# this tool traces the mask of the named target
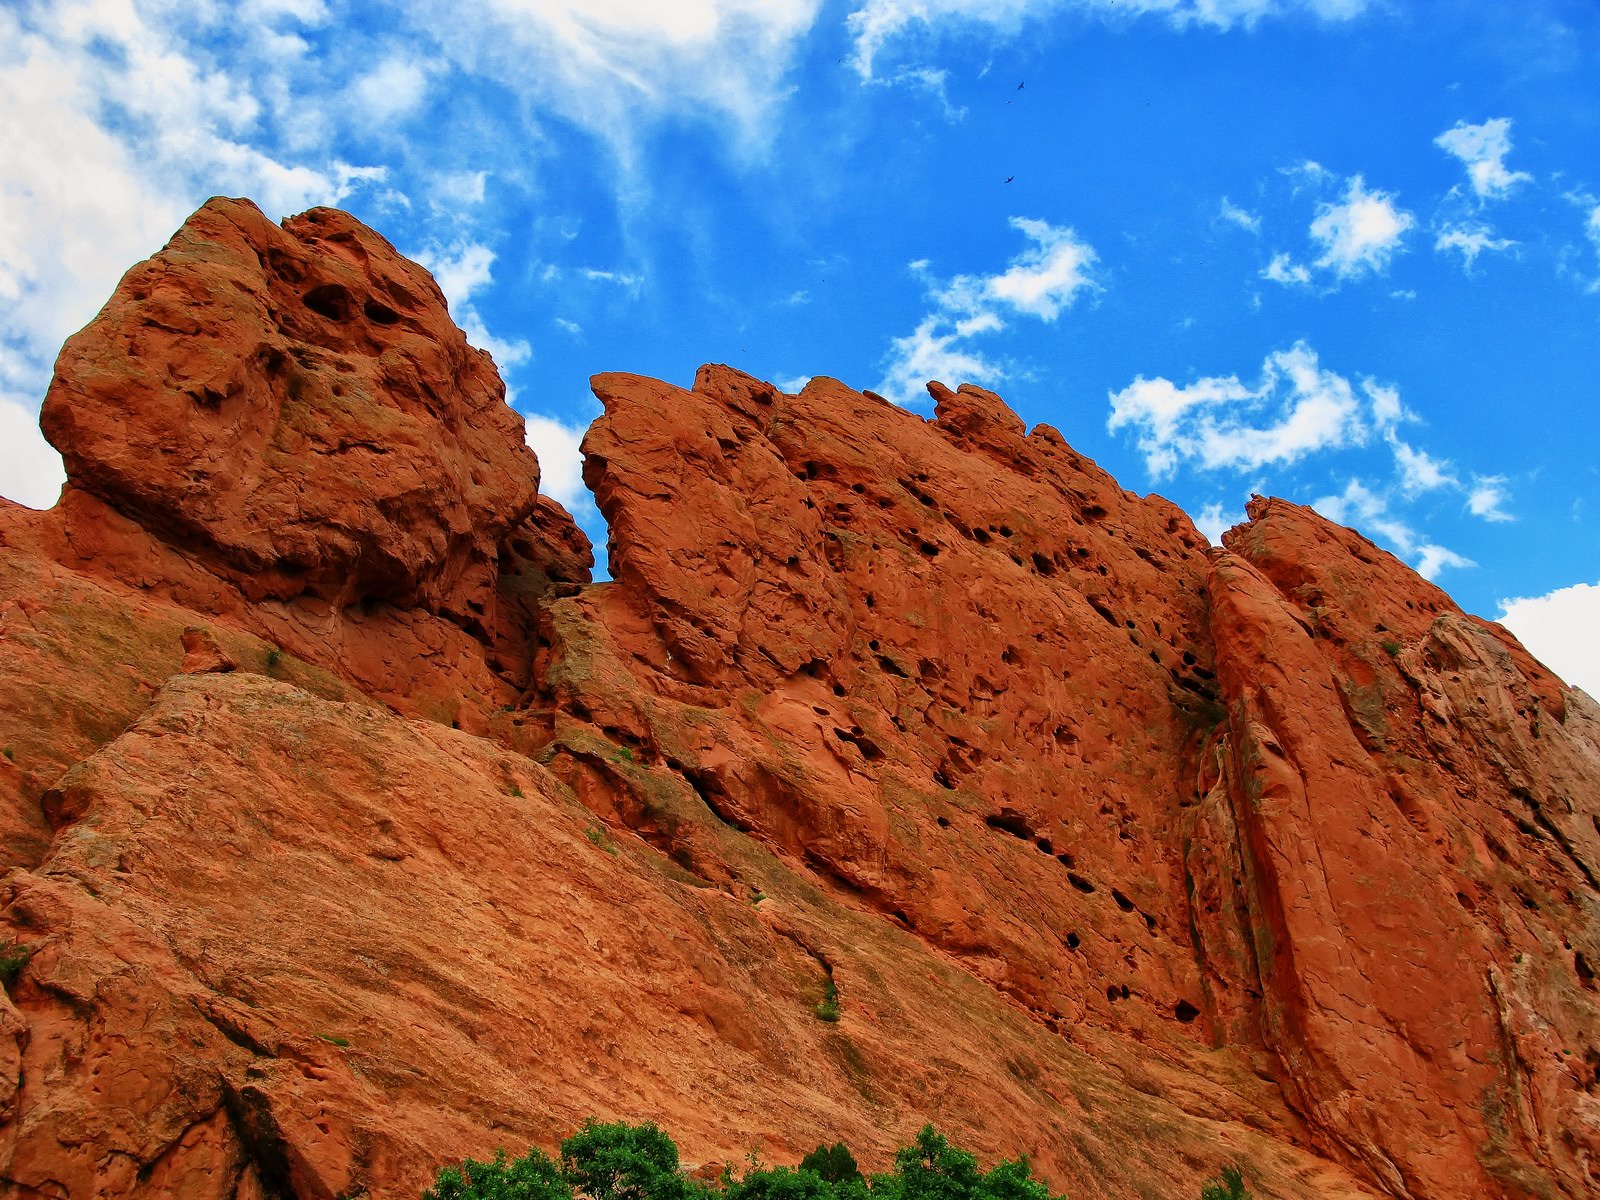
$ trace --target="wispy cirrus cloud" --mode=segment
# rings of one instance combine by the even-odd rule
[[[872,78],[879,58],[898,42],[945,33],[984,31],[1000,37],[1014,36],[1030,21],[1073,11],[1116,21],[1155,18],[1178,30],[1196,28],[1218,30],[1252,26],[1268,18],[1304,16],[1331,22],[1349,20],[1367,11],[1370,0],[868,0],[848,15],[847,24],[854,43],[853,64],[863,78]]]
[[[1486,252],[1504,252],[1516,246],[1517,242],[1512,239],[1495,236],[1491,228],[1482,224],[1448,226],[1440,230],[1434,244],[1435,250],[1441,252],[1454,252],[1461,255],[1463,269],[1470,274],[1479,256]]]
[[[1262,226],[1261,215],[1249,211],[1233,203],[1228,197],[1224,196],[1219,204],[1218,219],[1236,226],[1252,234],[1259,234]]]
[[[1426,579],[1435,581],[1445,568],[1465,569],[1475,566],[1473,561],[1446,547],[1427,540],[1409,524],[1391,513],[1389,497],[1369,488],[1358,479],[1351,478],[1342,492],[1323,496],[1313,501],[1312,507],[1330,520],[1376,534],[1402,557],[1410,559],[1415,570]]]

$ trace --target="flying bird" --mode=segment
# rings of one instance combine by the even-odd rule
[[[1025,81],[1021,82],[1017,86],[1017,90],[1023,90],[1025,87]]]
[[[1010,183],[1014,180],[1015,176],[1014,175],[1009,177],[1005,180],[1006,185]]]

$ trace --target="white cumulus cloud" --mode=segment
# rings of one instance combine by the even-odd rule
[[[897,403],[910,404],[922,398],[925,383],[935,378],[953,386],[961,382],[991,384],[1003,377],[1003,367],[971,343],[975,337],[1004,330],[1008,317],[1020,315],[1050,323],[1071,307],[1080,296],[1099,289],[1093,273],[1097,253],[1071,229],[1033,218],[1012,217],[1009,224],[1027,237],[1031,245],[1010,260],[1004,270],[988,275],[962,274],[945,281],[930,277],[926,259],[909,264],[912,272],[924,278],[935,305],[911,334],[892,340],[886,373],[877,390]]]
[[[1507,480],[1504,476],[1476,476],[1468,493],[1468,509],[1474,515],[1491,522],[1509,522],[1516,519],[1502,508],[1509,498],[1506,488]]]
[[[1434,458],[1424,451],[1416,449],[1390,433],[1389,438],[1396,460],[1401,490],[1410,496],[1444,487],[1457,485],[1457,481],[1450,472],[1450,463]]]
[[[585,426],[567,424],[555,418],[538,414],[527,414],[525,418],[527,444],[533,449],[540,463],[541,474],[540,491],[554,499],[570,511],[593,502],[582,480],[582,463],[581,442],[586,430]]]
[[[1380,274],[1387,270],[1391,257],[1400,247],[1404,234],[1415,225],[1415,216],[1395,206],[1395,195],[1380,190],[1368,191],[1361,175],[1348,179],[1345,193],[1340,203],[1322,203],[1310,227],[1311,237],[1323,247],[1315,266],[1332,271],[1339,279],[1356,279],[1368,273]]]
[[[1558,589],[1541,596],[1501,600],[1500,622],[1518,638],[1534,656],[1545,663],[1568,684],[1582,688],[1592,697],[1600,697],[1600,640],[1595,631],[1600,628],[1600,580],[1593,584],[1581,583]]]
[[[1078,293],[1096,286],[1089,273],[1096,259],[1094,250],[1078,238],[1072,229],[1056,227],[1042,220],[1013,217],[1009,223],[1028,237],[1035,245],[1012,260],[1005,272],[984,281],[983,287],[988,297],[1019,312],[1052,322],[1062,310],[1070,306]]]
[[[488,351],[502,371],[528,362],[532,356],[531,346],[523,339],[499,337],[488,330],[471,297],[492,285],[495,254],[488,246],[473,242],[459,242],[448,246],[430,245],[415,253],[414,258],[432,273],[446,297],[452,317],[473,345]]]
[[[1476,125],[1460,121],[1451,129],[1435,138],[1435,144],[1458,159],[1465,165],[1473,191],[1481,199],[1498,198],[1508,193],[1516,184],[1532,180],[1532,176],[1525,172],[1508,170],[1504,161],[1512,148],[1510,133],[1512,121],[1502,116]]]
[[[1280,252],[1274,255],[1267,267],[1262,270],[1261,277],[1284,285],[1309,286],[1312,278],[1310,270],[1304,265],[1293,262],[1287,253]]]
[[[1109,431],[1132,429],[1151,476],[1159,479],[1173,473],[1181,461],[1207,468],[1253,469],[1269,464],[1289,464],[1315,452],[1365,444],[1373,424],[1372,413],[1388,404],[1392,391],[1369,380],[1355,386],[1345,377],[1322,368],[1314,350],[1301,342],[1266,357],[1259,381],[1252,387],[1234,375],[1206,377],[1182,387],[1163,377],[1148,379],[1141,375],[1125,389],[1110,395]]]
[[[1245,521],[1246,517],[1242,510],[1229,507],[1222,502],[1218,501],[1205,505],[1193,519],[1197,528],[1214,545],[1221,545],[1223,534],[1229,529]]]
[[[55,505],[66,475],[60,457],[44,439],[38,425],[37,405],[0,395],[0,493],[8,499],[35,509],[47,509]]]

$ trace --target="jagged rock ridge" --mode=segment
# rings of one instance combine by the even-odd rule
[[[626,375],[595,378],[605,412],[585,439],[586,476],[610,525],[612,582],[589,584],[590,550],[566,513],[536,494],[538,470],[487,356],[467,347],[429,276],[344,213],[318,209],[276,227],[245,201],[209,202],[63,351],[42,420],[71,478],[53,513],[0,507],[0,824],[7,922],[24,953],[5,1006],[0,1178],[26,1195],[408,1196],[449,1156],[557,1139],[589,1114],[661,1120],[698,1159],[789,1156],[842,1137],[869,1163],[929,1118],[986,1154],[1027,1152],[1069,1194],[1189,1196],[1222,1163],[1242,1157],[1261,1196],[1582,1196],[1600,1175],[1600,895],[1600,725],[1594,704],[1366,540],[1285,501],[1260,501],[1217,550],[1166,500],[1133,496],[1046,426],[1030,431],[990,392],[933,386],[933,421],[821,378],[795,397],[723,367],[704,367],[691,390]],[[813,1012],[830,980],[842,1001],[837,1025]]]

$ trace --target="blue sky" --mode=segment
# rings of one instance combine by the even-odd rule
[[[471,8],[440,2],[10,0],[0,23],[0,495],[47,507],[61,471],[33,424],[56,348],[102,304],[121,271],[153,250],[209,194],[249,195],[276,217],[319,203],[341,203],[434,269],[470,337],[495,352],[555,494],[604,542],[578,473],[577,440],[597,409],[585,381],[595,371],[628,369],[687,384],[699,362],[722,361],[788,386],[823,373],[926,410],[925,379],[993,386],[1029,422],[1049,422],[1133,489],[1169,495],[1213,535],[1239,517],[1252,490],[1316,504],[1432,576],[1472,612],[1506,621],[1567,679],[1600,693],[1600,7],[1587,0],[723,0],[482,0]]]

